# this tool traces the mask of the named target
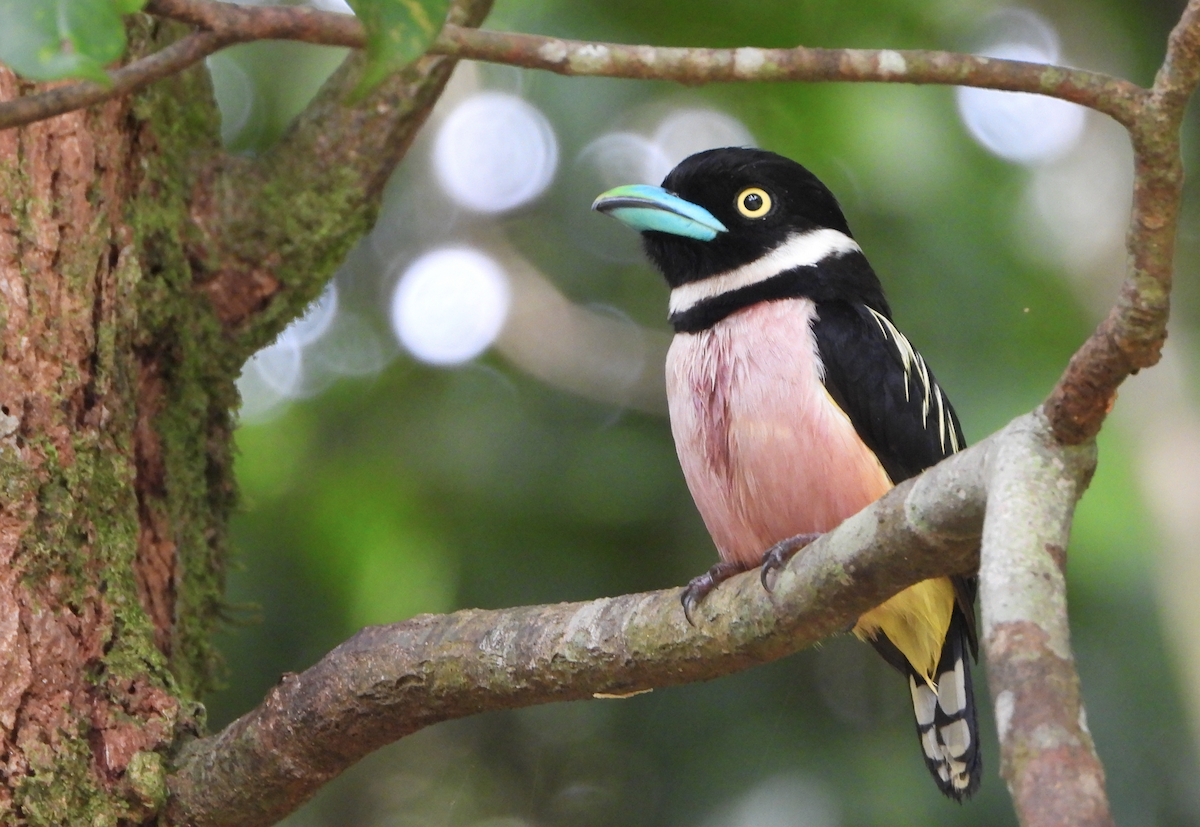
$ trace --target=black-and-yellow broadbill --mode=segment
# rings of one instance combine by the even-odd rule
[[[672,430],[687,483],[723,561],[684,590],[685,611],[729,575],[768,562],[774,566],[804,545],[793,538],[827,532],[890,489],[965,446],[958,418],[923,358],[896,326],[878,278],[859,247],[834,196],[809,170],[785,157],[757,149],[723,148],[692,155],[668,174],[660,187],[629,184],[603,193],[592,206],[641,232],[646,253],[670,284],[669,319],[675,331],[666,370]],[[907,677],[924,760],[942,792],[958,801],[974,793],[981,780],[980,748],[968,657],[976,657],[973,578],[939,577],[918,583],[861,616],[852,631]]]

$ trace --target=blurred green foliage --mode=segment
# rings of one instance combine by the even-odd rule
[[[400,69],[422,55],[437,36],[450,4],[448,0],[348,0],[367,30],[367,47],[368,63],[356,94],[364,95],[381,82],[389,73]]]
[[[303,669],[364,624],[400,620],[418,613],[582,599],[680,585],[712,563],[716,555],[683,485],[665,419],[580,399],[530,379],[496,355],[452,371],[421,367],[401,355],[374,379],[340,382],[268,423],[243,426],[237,435],[244,510],[233,526],[240,568],[231,578],[230,598],[241,621],[223,636],[229,687],[210,699],[210,721],[218,727],[256,704],[281,673]],[[1015,825],[1002,779],[983,666],[978,671],[988,770],[980,796],[960,808],[940,798],[920,759],[903,682],[867,648],[844,636],[776,664],[720,680],[616,701],[563,704],[454,722],[426,730],[365,760],[287,822],[292,825],[755,825]],[[885,282],[897,321],[936,369],[973,442],[1039,403],[1093,322],[1064,275],[1027,252],[1015,221],[1030,173],[987,155],[962,131],[950,89],[840,85],[741,85],[689,90],[661,85],[483,69],[484,86],[517,90],[543,110],[558,132],[563,160],[557,180],[540,203],[499,221],[504,233],[576,302],[617,308],[639,323],[664,329],[666,290],[644,264],[614,264],[580,254],[576,238],[594,192],[570,161],[595,136],[665,106],[712,106],[741,119],[763,146],[805,162],[839,195],[857,237]],[[1131,446],[1111,424],[1100,437],[1100,470],[1078,513],[1070,554],[1072,625],[1091,727],[1106,765],[1116,818],[1123,825],[1185,825],[1200,821],[1196,758],[1165,646],[1152,584],[1154,533],[1133,478]],[[488,25],[571,37],[678,45],[967,47],[979,17],[998,6],[984,0],[865,0],[860,3],[712,1],[501,2]],[[268,148],[341,53],[293,44],[254,44],[224,54],[244,76],[253,103],[226,139],[235,150]],[[1063,0],[1037,6],[1063,33],[1068,58],[1086,53],[1089,40],[1122,46],[1093,65],[1148,83],[1178,9],[1175,3]],[[337,275],[347,305],[378,322],[393,275],[366,241]],[[393,182],[393,206],[422,178],[427,156],[418,144]],[[1194,237],[1185,227],[1181,258],[1194,262]],[[1196,319],[1193,289],[1177,315]],[[375,235],[397,232],[386,213]]]
[[[145,0],[13,0],[5,0],[0,6],[0,61],[30,80],[50,80],[62,78],[79,78],[110,83],[103,67],[123,55],[126,44],[123,16],[141,10]]]

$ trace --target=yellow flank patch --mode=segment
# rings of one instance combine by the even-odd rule
[[[853,629],[854,634],[862,640],[873,640],[881,630],[915,668],[932,687],[941,650],[944,644],[955,602],[954,588],[949,578],[942,577],[923,581],[897,594],[881,605],[862,615]]]

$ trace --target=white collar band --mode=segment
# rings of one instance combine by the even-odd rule
[[[859,245],[851,238],[838,230],[824,228],[790,236],[780,245],[755,261],[732,270],[678,286],[671,291],[669,309],[671,316],[684,313],[703,301],[762,282],[791,269],[814,265],[827,258],[840,256],[853,252],[861,252]]]

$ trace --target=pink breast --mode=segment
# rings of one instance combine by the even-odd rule
[[[858,438],[848,418],[832,400],[821,381],[820,362],[811,328],[816,309],[810,300],[796,299],[761,303],[733,314],[706,332],[675,335],[667,360],[667,388],[672,427],[679,457],[690,491],[723,559],[757,564],[763,552],[777,541],[796,534],[828,531],[887,491],[892,485],[877,459]]]

